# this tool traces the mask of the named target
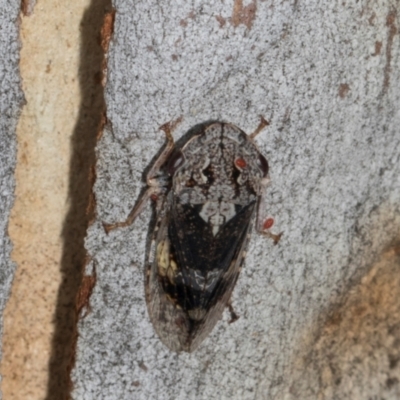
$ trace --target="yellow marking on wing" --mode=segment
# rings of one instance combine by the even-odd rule
[[[175,261],[172,259],[170,259],[170,263],[166,273],[169,280],[173,285],[174,282],[177,269],[177,265]]]
[[[157,260],[158,272],[161,276],[165,277],[170,264],[169,255],[169,246],[167,241],[161,241],[158,245],[156,254]]]
[[[177,266],[176,262],[172,259],[170,259],[170,268],[175,272],[177,270]]]

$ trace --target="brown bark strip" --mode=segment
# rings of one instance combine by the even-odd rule
[[[22,12],[24,16],[30,16],[33,12],[34,8],[36,4],[36,0],[22,0],[21,3],[21,12]]]
[[[101,30],[101,45],[105,53],[108,51],[109,45],[114,29],[115,14],[116,14],[115,10],[111,10],[113,11],[107,13],[104,18],[104,22],[103,26]]]
[[[386,47],[386,64],[384,70],[383,93],[386,93],[390,83],[391,64],[392,56],[392,49],[394,38],[398,31],[396,26],[395,21],[397,17],[397,13],[396,10],[392,10],[387,16],[386,21],[386,25],[388,28],[388,35]]]
[[[106,83],[107,73],[107,53],[109,48],[109,44],[114,31],[114,26],[116,10],[112,10],[112,11],[105,14],[103,26],[101,30],[101,46],[104,52],[104,56],[102,68],[102,77],[101,82],[104,88]],[[101,131],[102,133],[102,128]],[[101,133],[100,136],[101,138]]]

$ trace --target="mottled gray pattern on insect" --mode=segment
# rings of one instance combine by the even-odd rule
[[[171,133],[171,124],[166,124],[162,127],[168,138],[167,145],[147,176],[148,189],[138,202],[125,222],[105,226],[106,231],[131,224],[150,197],[156,202],[157,221],[153,234],[146,275],[146,300],[151,321],[162,342],[173,351],[194,351],[210,332],[221,317],[224,309],[230,305],[230,298],[242,266],[254,218],[258,210],[257,227],[258,231],[273,238],[276,244],[281,236],[269,233],[268,229],[272,224],[272,218],[263,223],[263,197],[268,180],[268,163],[256,146],[253,139],[268,123],[263,119],[256,131],[249,136],[232,124],[217,122],[200,125],[193,136],[179,148],[175,147]]]

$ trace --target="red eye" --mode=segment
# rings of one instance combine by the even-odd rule
[[[264,221],[263,225],[263,229],[266,230],[272,227],[274,223],[274,219],[272,218],[268,218]]]
[[[269,168],[268,163],[264,156],[263,157],[260,153],[258,157],[257,163],[262,172],[264,177],[268,174]]]
[[[239,158],[235,160],[235,164],[238,168],[242,169],[246,167],[247,165],[246,161],[243,158]]]

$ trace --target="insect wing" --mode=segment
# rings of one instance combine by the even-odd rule
[[[161,277],[167,274],[169,265],[167,262],[169,255],[170,241],[168,235],[168,225],[170,217],[171,192],[158,208],[156,226],[153,233],[150,255],[146,273],[146,301],[150,319],[156,332],[164,344],[173,351],[177,352],[185,349],[182,344],[189,341],[184,332],[189,332],[189,326],[185,326],[186,320],[184,311],[177,308],[168,298],[161,285]]]
[[[174,351],[194,351],[214,327],[229,301],[238,277],[243,259],[243,252],[247,244],[248,234],[255,208],[255,201],[239,210],[233,218],[220,227],[218,234],[214,236],[210,225],[201,218],[196,207],[177,203],[171,191],[164,208],[160,213],[155,234],[155,257],[149,268],[146,294],[150,317],[157,332],[164,344]]]
[[[205,232],[212,229],[206,223],[204,228],[186,235],[181,235],[182,229],[190,219],[184,219],[178,218],[173,221],[175,226],[176,232],[170,227],[170,236],[174,244],[180,248],[175,252],[178,255],[183,277],[182,282],[177,282],[185,288],[184,297],[180,299],[181,306],[186,307],[187,313],[190,317],[191,327],[189,351],[195,350],[208,335],[220,319],[224,310],[229,303],[231,295],[237,281],[244,258],[244,252],[248,243],[248,235],[255,209],[255,202],[252,202],[237,213],[235,217],[222,226],[215,239]],[[203,287],[195,286],[194,281],[201,282],[201,277],[198,268],[203,268]],[[186,258],[194,261],[194,268],[184,262]],[[196,263],[196,256],[203,264]]]
[[[211,225],[200,218],[197,208],[187,204],[174,204],[168,232],[171,243],[171,256],[179,267],[179,271],[174,278],[174,285],[175,291],[171,291],[169,295],[177,300],[178,304],[184,309],[188,311],[199,308],[206,310],[216,302],[221,294],[219,288],[222,282],[232,271],[232,262],[238,257],[246,237],[255,207],[255,201],[240,209],[235,216],[219,228],[218,233],[214,236]]]

